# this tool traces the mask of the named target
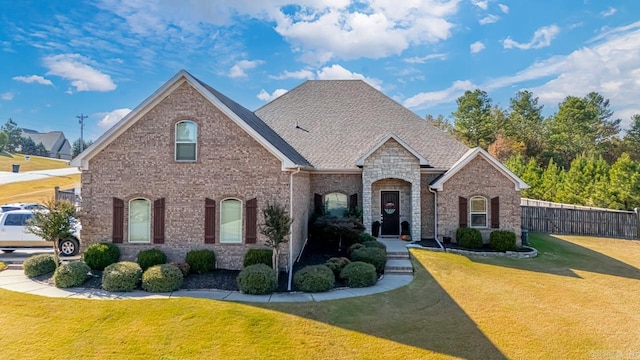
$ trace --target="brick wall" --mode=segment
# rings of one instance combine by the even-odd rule
[[[308,224],[309,216],[312,210],[310,207],[310,199],[308,195],[310,192],[310,174],[305,172],[301,172],[293,175],[293,228],[291,237],[293,252],[293,261],[295,262],[296,257],[299,255],[305,240],[308,236]]]
[[[258,224],[263,222],[261,210],[267,201],[277,201],[289,208],[289,173],[281,171],[281,162],[225,115],[187,84],[183,83],[147,113],[135,124],[89,161],[90,169],[82,173],[83,216],[82,246],[101,241],[111,241],[112,227],[112,196],[125,200],[124,243],[121,247],[124,259],[134,259],[139,251],[157,246],[150,244],[127,244],[127,201],[136,197],[144,197],[152,201],[165,197],[165,245],[156,245],[167,253],[170,261],[181,261],[189,249],[210,248],[216,252],[219,268],[240,269],[243,257],[248,247],[261,247],[266,239],[259,233],[257,245],[244,245],[245,226],[243,217],[243,244],[220,244],[220,204],[223,199],[232,197],[244,201],[254,198],[258,199]],[[174,161],[174,135],[175,123],[182,120],[192,120],[198,124],[198,136],[197,163],[179,163]],[[204,197],[216,200],[216,244],[204,245]],[[283,258],[287,257],[288,247],[283,252]]]
[[[310,213],[313,213],[314,207],[314,194],[318,194],[323,195],[335,192],[339,192],[347,195],[347,197],[353,194],[358,194],[358,206],[362,207],[362,178],[361,174],[333,174],[311,173],[310,178],[309,207]]]
[[[440,175],[440,174],[425,173],[421,175],[421,214],[422,220],[421,224],[422,228],[422,238],[431,238],[435,237],[434,230],[434,194],[429,191],[429,185],[434,179]]]

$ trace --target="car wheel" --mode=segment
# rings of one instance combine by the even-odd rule
[[[9,254],[14,252],[16,250],[2,250],[2,252]]]
[[[65,239],[60,242],[59,247],[60,253],[64,256],[72,256],[77,254],[79,249],[79,244],[77,240],[75,239],[69,238],[71,239]]]

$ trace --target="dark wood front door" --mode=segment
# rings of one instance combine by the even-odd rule
[[[400,236],[399,215],[400,208],[399,199],[399,191],[381,191],[381,203],[382,217],[381,236]]]

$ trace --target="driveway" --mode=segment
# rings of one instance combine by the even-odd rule
[[[76,174],[80,174],[80,171],[76,167],[72,168],[68,168],[47,170],[42,170],[23,172],[17,173],[0,171],[0,185],[18,182],[37,180],[45,179],[51,177],[70,175]]]

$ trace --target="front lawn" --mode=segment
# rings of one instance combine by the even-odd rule
[[[29,161],[25,159],[25,155],[23,154],[0,152],[0,171],[12,171],[12,164],[20,164],[19,172],[29,171],[44,170],[66,168],[70,167],[67,160],[54,159],[50,158],[30,155]]]
[[[57,186],[64,189],[74,188],[80,184],[80,174],[72,174],[74,175],[56,176],[39,180],[12,183],[0,185],[0,204],[20,202],[43,202],[54,197],[55,193],[54,188]]]
[[[383,294],[321,303],[243,304],[197,299],[102,301],[63,299],[52,299],[0,290],[0,327],[3,341],[2,358],[167,358],[171,358],[378,359],[408,359],[454,357],[479,359],[502,358],[598,358],[616,353],[619,358],[637,356],[640,349],[640,269],[640,242],[607,239],[530,235],[530,241],[541,252],[536,259],[524,259],[468,257],[452,254],[413,250],[416,279],[406,287]]]

